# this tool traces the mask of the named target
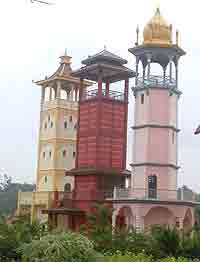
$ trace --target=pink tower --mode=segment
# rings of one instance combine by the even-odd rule
[[[133,150],[132,175],[131,187],[127,190],[120,189],[116,189],[115,200],[115,213],[113,217],[113,223],[117,223],[121,221],[128,225],[132,225],[139,229],[147,229],[154,224],[164,224],[176,226],[180,228],[191,228],[194,223],[194,208],[195,204],[193,198],[189,198],[182,192],[177,191],[178,153],[178,111],[178,102],[181,92],[178,87],[178,66],[180,57],[186,53],[178,46],[178,31],[176,34],[176,43],[172,44],[172,26],[167,24],[161,15],[159,9],[157,9],[155,15],[145,27],[143,33],[143,42],[140,46],[138,42],[139,29],[137,29],[137,39],[135,47],[128,49],[136,57],[136,76],[135,85],[133,89],[135,100],[135,110],[133,132]],[[153,72],[156,68],[156,74]]]

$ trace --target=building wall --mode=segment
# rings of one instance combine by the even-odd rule
[[[76,102],[60,99],[56,99],[52,101],[45,101],[41,108],[40,130],[39,139],[38,163],[37,178],[37,191],[63,191],[65,183],[70,183],[72,188],[74,188],[74,180],[70,177],[65,178],[65,170],[69,170],[75,167],[76,151],[76,143],[77,123],[78,107],[78,103]]]
[[[148,176],[153,175],[157,175],[157,186],[158,190],[163,190],[163,198],[165,194],[164,191],[168,191],[171,198],[176,198],[176,194],[171,192],[172,191],[176,190],[177,184],[177,170],[170,165],[177,165],[177,145],[178,133],[176,129],[177,127],[177,108],[178,96],[175,94],[170,94],[169,90],[162,88],[164,89],[149,88],[148,91],[137,91],[135,107],[135,120],[133,132],[134,132],[133,141],[133,160],[132,179],[133,187],[137,189],[139,195],[141,194],[145,195],[148,188]],[[143,189],[143,193],[139,189]]]
[[[119,101],[107,100],[103,101],[100,103],[96,100],[89,100],[81,103],[80,106],[80,127],[79,134],[78,157],[78,167],[88,167],[107,168],[124,169],[125,167],[123,162],[124,158],[124,152],[126,149],[125,145],[126,140],[125,133],[125,104]]]

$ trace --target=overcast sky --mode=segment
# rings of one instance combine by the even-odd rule
[[[0,140],[0,167],[15,180],[22,182],[35,182],[39,116],[40,88],[32,84],[32,80],[38,80],[53,73],[57,68],[59,61],[58,57],[64,53],[65,47],[73,58],[73,68],[79,68],[81,60],[85,57],[101,50],[105,44],[108,50],[128,59],[130,68],[134,69],[134,57],[128,52],[128,48],[133,46],[135,42],[135,29],[138,24],[142,30],[145,23],[152,17],[158,1],[150,0],[100,0],[52,0],[57,4],[50,6],[30,3],[30,0],[1,0],[0,11]],[[176,0],[160,0],[161,11],[167,21],[180,30],[180,45],[188,54],[181,59],[179,77],[179,87],[183,93],[179,103],[179,125],[182,130],[180,134],[179,145],[179,154],[181,169],[179,173],[179,184],[185,184],[200,192],[200,136],[193,136],[194,130],[200,122],[200,72],[199,68],[200,50],[199,17],[200,2],[195,0],[186,1]],[[130,146],[132,133],[130,127],[133,123],[134,98],[130,93],[129,114],[129,126],[128,137]],[[128,150],[128,161],[131,162],[131,146]]]

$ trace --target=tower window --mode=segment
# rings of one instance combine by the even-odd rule
[[[76,154],[75,150],[73,153],[73,158],[75,158]]]
[[[150,175],[152,176],[148,176],[148,198],[155,199],[157,198],[157,176],[155,175]]]
[[[50,121],[50,114],[48,117],[48,121]]]
[[[70,183],[66,183],[64,187],[64,192],[71,192],[71,184]]]
[[[69,119],[70,122],[72,122],[72,116],[70,116]]]
[[[66,150],[63,150],[62,154],[64,158],[65,156],[66,158]]]
[[[141,104],[144,104],[144,94],[142,94],[141,97]]]
[[[67,121],[64,121],[64,128],[67,129]]]
[[[48,179],[46,175],[44,178],[44,181],[46,184]]]
[[[52,154],[50,150],[49,152],[49,158],[50,156],[50,159]]]
[[[51,128],[53,128],[53,122],[51,120]]]
[[[175,134],[173,130],[172,132],[172,144],[174,144],[175,138]]]
[[[43,157],[45,160],[45,152],[43,152]]]

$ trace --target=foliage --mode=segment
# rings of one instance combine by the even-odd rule
[[[152,227],[151,234],[151,242],[152,246],[151,253],[156,257],[161,257],[174,256],[176,257],[181,254],[181,237],[179,231],[174,227],[172,228],[168,226],[154,226],[156,227]]]
[[[105,262],[152,262],[154,261],[152,256],[148,256],[143,253],[138,254],[136,255],[132,253],[126,252],[128,253],[123,254],[120,252],[118,252],[112,256],[105,257]]]
[[[44,226],[36,222],[35,221],[32,225],[28,222],[28,218],[22,217],[16,219],[14,224],[6,224],[4,217],[0,219],[0,259],[6,259],[4,258],[12,259],[16,259],[16,260],[20,258],[20,253],[17,252],[17,249],[24,243],[30,243],[33,239],[37,239],[46,234],[46,230]]]
[[[29,244],[25,244],[20,248],[20,252],[22,252],[22,262],[58,262],[56,261],[63,262],[85,262],[94,261],[95,255],[92,242],[85,237],[79,234],[75,233],[68,232],[66,233],[62,232],[62,233],[51,234],[47,235],[38,240],[34,240]]]
[[[87,219],[87,225],[82,227],[82,233],[86,234],[94,243],[95,247],[96,250],[103,253],[112,247],[112,214],[113,210],[105,205],[101,205],[97,204],[95,205],[94,206],[94,211],[90,214],[88,214]]]

